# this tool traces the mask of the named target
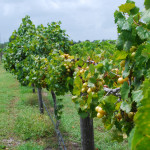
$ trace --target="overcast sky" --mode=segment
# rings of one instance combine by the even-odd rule
[[[118,6],[124,3],[127,0],[0,0],[0,42],[6,42],[9,38],[14,30],[18,28],[24,16],[28,14],[35,25],[43,24],[45,25],[51,22],[56,21],[56,22],[60,20],[62,23],[62,28],[66,30],[66,33],[71,37],[69,38],[76,41],[81,40],[81,41],[85,40],[89,40],[94,41],[92,40],[112,39],[116,39],[117,37],[116,25],[114,23],[114,19],[113,15],[115,10],[118,9]],[[143,6],[144,0],[135,0],[136,4],[143,10]]]

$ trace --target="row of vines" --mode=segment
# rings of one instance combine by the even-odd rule
[[[106,129],[110,129],[115,126],[115,138],[119,137],[121,139],[128,137],[130,150],[145,150],[149,148],[150,134],[150,62],[150,4],[149,0],[145,0],[144,4],[145,8],[142,13],[132,0],[127,0],[126,3],[119,6],[119,10],[115,11],[114,15],[117,26],[118,34],[116,45],[111,41],[97,41],[91,42],[87,41],[76,44],[69,40],[68,36],[60,26],[61,22],[53,22],[46,26],[40,25],[36,27],[31,21],[29,16],[24,17],[20,26],[17,31],[14,31],[7,46],[4,50],[4,58],[3,56],[4,68],[14,74],[22,85],[26,86],[34,84],[38,88],[45,88],[49,91],[54,91],[56,95],[65,95],[65,93],[71,92],[73,96],[72,99],[79,114],[83,118],[92,118],[96,117],[101,118]],[[60,112],[61,105],[57,110],[57,115],[60,119],[61,110]],[[94,149],[94,146],[87,149],[83,147],[83,149],[90,150]]]

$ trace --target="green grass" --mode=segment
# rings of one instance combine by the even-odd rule
[[[26,143],[21,145],[17,147],[17,150],[43,150],[43,147],[39,145],[35,145],[37,144],[32,142],[28,142]]]
[[[20,86],[18,82],[11,74],[7,72],[3,69],[2,64],[0,64],[0,107],[0,148],[5,146],[11,150],[42,150],[47,147],[51,147],[55,150],[57,149],[57,141],[56,134],[54,131],[53,125],[47,115],[39,115],[38,100],[37,93],[35,94],[32,93],[32,89],[29,87],[24,87]],[[80,124],[80,119],[76,109],[72,102],[70,93],[65,95],[67,96],[62,96],[64,105],[62,117],[60,123],[60,129],[62,133],[68,150],[75,150],[81,147]],[[111,140],[111,136],[112,130],[108,131],[104,129],[103,125],[101,122],[101,120],[96,118],[94,121],[95,147],[101,150],[128,150],[128,146],[126,141],[119,143],[115,142]],[[52,99],[49,92],[44,91],[44,100],[48,106],[50,103],[53,107]],[[52,113],[53,108],[48,107]],[[10,139],[12,141],[9,143]]]
[[[0,64],[0,97],[0,146],[5,146],[9,149],[16,150],[17,148],[20,150],[28,149],[30,146],[29,150],[34,148],[36,150],[38,146],[40,150],[50,145],[51,139],[53,139],[53,146],[56,147],[56,139],[52,138],[57,136],[54,134],[54,129],[47,115],[40,115],[38,105],[38,99],[37,94],[33,94],[31,88],[29,87],[24,87],[20,86],[18,82],[11,74],[7,72],[3,69],[2,64]],[[33,147],[32,145],[33,142]]]

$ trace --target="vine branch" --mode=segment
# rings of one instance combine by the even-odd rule
[[[116,103],[115,104],[121,101],[121,96],[119,92],[120,92],[120,88],[112,89],[104,87],[104,91],[107,92],[105,96],[111,95],[111,94],[117,97],[118,97],[118,99]]]

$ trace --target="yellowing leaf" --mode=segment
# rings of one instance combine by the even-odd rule
[[[119,6],[119,10],[122,12],[127,13],[136,6],[134,5],[136,4],[131,3],[127,3],[125,4],[121,4],[123,5]]]
[[[114,57],[117,61],[118,60],[126,59],[126,58],[128,54],[126,51],[116,51],[114,55]]]

